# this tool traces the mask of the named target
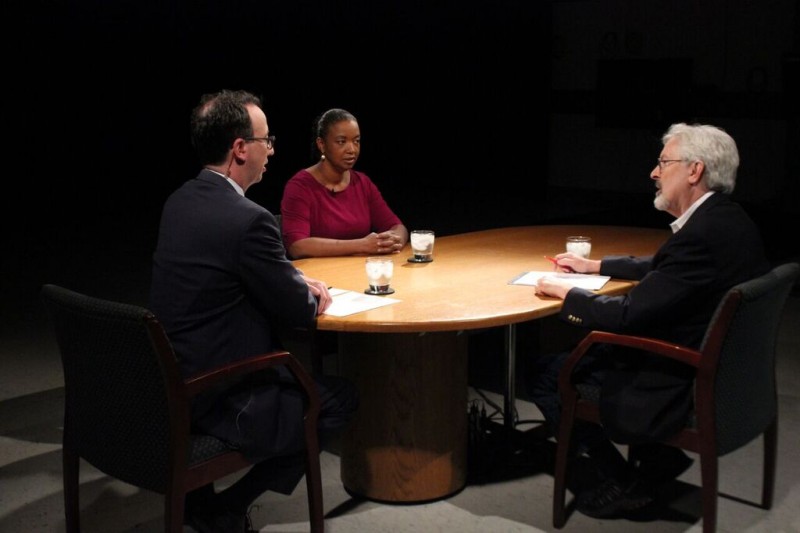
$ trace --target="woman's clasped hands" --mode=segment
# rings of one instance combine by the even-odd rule
[[[405,243],[403,237],[399,234],[391,230],[379,233],[373,232],[365,237],[366,244],[366,248],[365,252],[369,254],[385,254],[398,253],[403,247]]]

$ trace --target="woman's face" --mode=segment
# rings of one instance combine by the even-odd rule
[[[348,170],[354,166],[360,154],[360,130],[358,124],[355,120],[343,120],[336,123],[332,124],[325,138],[321,140],[320,150],[325,156],[326,160],[341,170]]]

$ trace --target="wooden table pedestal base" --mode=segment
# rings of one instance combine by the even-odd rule
[[[339,350],[342,374],[356,383],[363,399],[356,416],[342,437],[341,474],[345,488],[351,493],[376,501],[399,503],[420,503],[450,496],[465,487],[467,471],[467,409],[468,385],[467,334],[454,332],[432,332],[428,333],[340,333]]]

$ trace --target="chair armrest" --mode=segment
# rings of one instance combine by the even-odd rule
[[[184,380],[185,389],[187,396],[192,397],[218,384],[223,383],[237,377],[253,373],[263,369],[285,365],[307,392],[312,391],[316,394],[316,389],[310,376],[297,359],[288,352],[280,350],[257,355],[235,361],[226,365],[210,369],[196,374]]]
[[[563,391],[571,387],[570,377],[575,367],[584,356],[592,345],[601,343],[621,346],[643,350],[679,361],[695,367],[699,366],[701,355],[699,351],[680,345],[653,338],[630,335],[619,334],[601,331],[591,331],[576,347],[568,357],[559,375],[559,386]]]

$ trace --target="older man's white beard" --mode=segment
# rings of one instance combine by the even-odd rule
[[[669,201],[665,198],[663,194],[659,193],[658,192],[653,202],[655,208],[660,211],[668,211],[669,205]]]

